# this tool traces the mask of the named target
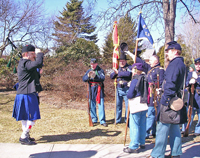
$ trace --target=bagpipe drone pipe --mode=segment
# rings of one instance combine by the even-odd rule
[[[8,36],[6,39],[8,43],[12,46],[12,49],[9,61],[7,65],[7,67],[11,68],[9,67],[11,67],[12,60],[14,64],[14,68],[13,73],[17,73],[16,64],[17,61],[18,63],[17,57],[22,58],[22,55],[18,49],[9,38]],[[14,52],[18,51],[17,52],[17,53]]]

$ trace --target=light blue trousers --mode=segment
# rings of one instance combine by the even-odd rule
[[[126,122],[127,115],[128,105],[128,100],[127,95],[129,87],[128,89],[128,87],[122,88],[117,87],[117,91],[116,95],[117,99],[116,112],[116,123],[121,123],[122,121],[122,109],[123,103],[122,105],[123,101],[124,98],[125,104],[125,109],[126,107],[125,112],[125,121],[123,122]]]
[[[104,102],[104,98],[101,98],[100,104],[98,104],[98,106],[99,120],[100,124],[104,124],[105,122],[105,115]],[[91,100],[90,115],[91,113],[92,122],[95,123],[98,121],[97,115],[96,112],[96,99],[92,100]]]
[[[168,140],[168,136],[169,134],[169,139],[171,151],[171,155],[174,156],[182,155],[182,146],[181,135],[180,128],[178,124],[177,125],[173,124],[169,124],[161,123],[159,120],[157,123],[156,133],[156,137],[155,146],[152,151],[151,156],[158,158],[163,158],[165,157],[165,153]]]
[[[148,111],[141,111],[143,112],[139,112],[132,114],[130,114],[129,122],[130,132],[130,137],[131,141],[129,145],[130,150],[131,149],[135,149],[139,148],[139,145],[143,145],[145,144],[146,128],[146,112]]]

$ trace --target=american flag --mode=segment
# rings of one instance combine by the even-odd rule
[[[118,60],[117,60],[119,57],[119,49],[118,51],[119,43],[119,39],[117,27],[117,21],[114,22],[113,31],[113,44],[114,48],[113,53],[113,68],[119,69],[118,68]]]

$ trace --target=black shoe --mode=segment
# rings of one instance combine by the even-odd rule
[[[142,149],[145,149],[145,145],[140,145],[141,150]]]
[[[200,136],[200,133],[194,133],[195,136]]]
[[[184,134],[185,132],[186,131],[181,131],[181,134]]]
[[[136,149],[131,149],[128,147],[126,148],[125,148],[122,150],[126,153],[138,153],[138,150]]]
[[[33,141],[32,141],[27,137],[23,139],[21,138],[20,137],[19,142],[23,145],[36,145],[38,143],[36,143]]]
[[[104,124],[100,124],[103,125],[104,127],[108,127],[109,126],[105,123],[102,123]]]
[[[156,134],[152,134],[153,138],[157,137],[156,136]]]
[[[30,141],[35,141],[35,138],[31,138],[29,133],[26,134],[26,135]]]

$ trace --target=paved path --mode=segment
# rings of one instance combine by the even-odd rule
[[[154,145],[155,144],[146,144],[146,149],[140,149],[140,153],[134,154],[128,154],[123,152],[123,148],[125,146],[122,144],[39,144],[32,146],[30,146],[22,145],[18,143],[0,143],[0,158],[144,158],[150,154]],[[182,148],[183,154],[180,158],[200,158],[200,142],[198,143],[193,143],[190,142],[182,144]],[[170,152],[170,149],[168,144],[166,154],[167,156]]]

